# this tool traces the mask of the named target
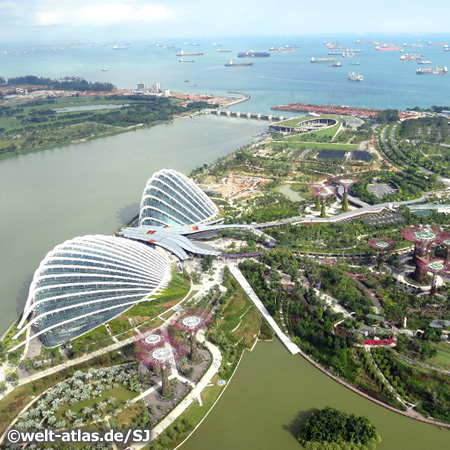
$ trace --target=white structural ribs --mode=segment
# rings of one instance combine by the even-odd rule
[[[77,322],[77,329],[84,329],[79,335],[89,330],[89,318],[94,315],[100,320],[103,314],[108,321],[114,309],[118,313],[139,302],[148,299],[166,286],[170,280],[170,268],[166,257],[149,247],[136,242],[118,237],[97,235],[80,237],[64,242],[48,253],[35,272],[23,314],[18,326],[20,330],[15,337],[16,338],[32,325],[38,325],[39,331],[33,337],[44,334],[52,330],[52,339],[56,340],[60,331],[66,338],[71,329],[69,324]],[[24,326],[26,320],[33,311],[37,315]],[[95,320],[92,327],[98,326],[99,320]],[[76,332],[69,339],[77,337]]]
[[[184,175],[171,169],[164,169],[155,173],[148,181],[143,193],[141,204],[140,215],[139,221],[141,225],[157,225],[165,226],[180,225],[193,225],[203,223],[212,220],[219,212],[218,208],[212,201],[194,182]]]

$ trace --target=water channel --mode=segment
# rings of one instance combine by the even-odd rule
[[[223,396],[199,428],[181,448],[181,450],[299,450],[303,448],[296,440],[295,435],[300,424],[308,418],[313,408],[321,408],[329,406],[358,415],[365,415],[377,428],[383,440],[376,450],[436,450],[448,448],[450,437],[450,431],[416,421],[399,415],[369,401],[347,389],[320,372],[299,355],[291,356],[278,340],[271,342],[258,343],[253,351],[245,354],[235,375]]]
[[[48,251],[68,239],[89,234],[109,234],[137,214],[142,193],[148,178],[159,169],[171,168],[188,173],[194,168],[213,161],[253,141],[254,137],[267,129],[267,122],[254,120],[210,116],[175,120],[174,122],[123,134],[23,155],[0,161],[0,284],[1,288],[0,297],[0,334],[19,316],[25,302],[33,273]]]

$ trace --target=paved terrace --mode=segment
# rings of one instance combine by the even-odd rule
[[[292,342],[290,338],[285,335],[275,321],[270,315],[265,307],[243,275],[236,265],[230,264],[229,267],[231,272],[236,279],[249,297],[264,317],[275,332],[279,339],[284,344],[291,354],[301,353],[300,348],[296,344]]]

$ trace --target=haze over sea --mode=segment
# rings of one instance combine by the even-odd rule
[[[234,110],[267,113],[271,106],[291,102],[300,102],[380,108],[395,108],[404,109],[416,106],[450,105],[450,75],[416,75],[416,68],[428,66],[413,61],[401,61],[399,51],[375,51],[375,45],[356,43],[357,39],[364,41],[372,40],[382,43],[393,43],[410,53],[420,53],[436,67],[450,66],[450,52],[445,52],[441,45],[426,45],[430,42],[450,42],[450,35],[352,35],[348,34],[287,37],[253,37],[168,39],[141,41],[80,42],[0,43],[0,75],[6,78],[29,74],[46,77],[81,76],[90,81],[110,82],[121,88],[135,88],[138,82],[160,82],[163,88],[181,92],[223,94],[229,91],[241,91],[251,95],[251,100],[244,105],[235,105]],[[342,63],[342,67],[328,67],[328,64],[311,64],[310,57],[327,57],[328,48],[322,42],[339,42],[341,46],[364,50],[359,58],[335,57]],[[270,58],[236,58],[236,53],[249,50],[266,51],[271,47],[282,47],[288,45],[299,45],[295,51],[271,52]],[[186,57],[195,63],[180,63],[176,54],[181,48],[186,53],[204,52],[204,56]],[[250,67],[223,67],[229,59],[239,62],[254,62]],[[348,81],[347,76],[352,70],[365,76],[363,83]],[[403,47],[403,43],[412,44],[423,44],[423,47]],[[231,49],[232,53],[218,53],[217,49]],[[128,48],[123,50],[113,50],[114,45]],[[349,65],[359,61],[359,66]],[[151,43],[160,43],[159,48]]]

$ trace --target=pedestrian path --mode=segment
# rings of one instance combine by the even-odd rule
[[[229,267],[232,274],[258,309],[262,314],[274,331],[279,339],[284,344],[291,354],[301,353],[300,348],[294,343],[293,343],[289,337],[285,335],[273,318],[271,316],[241,272],[237,266],[230,264]]]

